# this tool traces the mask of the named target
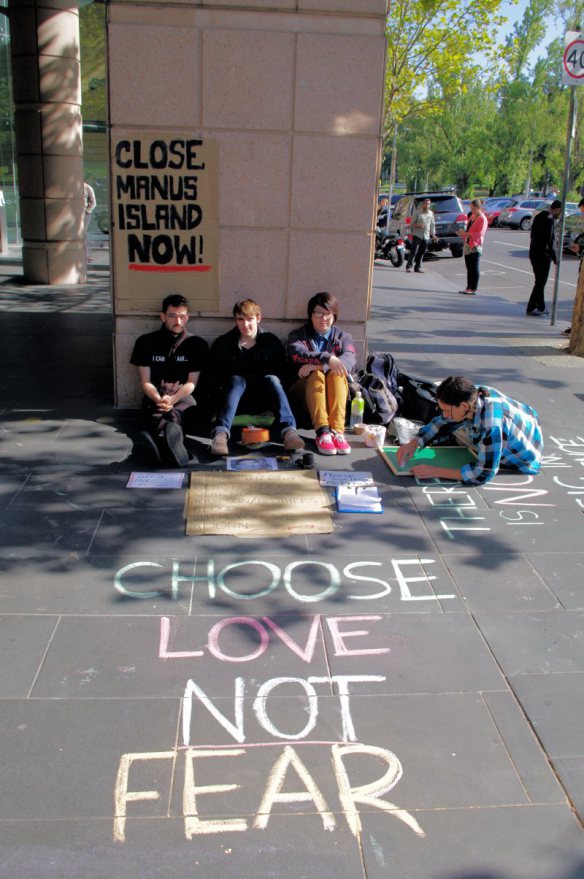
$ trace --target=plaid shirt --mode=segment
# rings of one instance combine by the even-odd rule
[[[461,422],[454,422],[440,415],[419,430],[417,437],[420,447],[428,446],[436,438],[443,442],[457,432],[462,433],[461,440],[476,451],[477,463],[464,465],[461,469],[462,482],[473,484],[483,484],[493,478],[501,467],[511,468],[525,473],[534,474],[539,472],[543,450],[543,438],[536,411],[528,405],[515,401],[493,388],[487,388],[490,394],[487,398],[479,394],[474,414],[471,419]]]

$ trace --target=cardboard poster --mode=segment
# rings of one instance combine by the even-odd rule
[[[117,313],[138,313],[159,312],[161,300],[170,293],[180,292],[189,299],[192,311],[218,311],[219,304],[218,142],[189,135],[163,132],[142,132],[133,130],[125,133],[116,131],[112,138],[112,190],[113,248]]]
[[[330,533],[333,529],[331,504],[314,471],[283,471],[225,472],[191,472],[187,504],[187,535],[227,534],[239,537],[284,537],[297,534]]]

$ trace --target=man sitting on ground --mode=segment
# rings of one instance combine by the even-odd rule
[[[286,368],[284,347],[277,336],[259,327],[262,317],[260,306],[252,299],[243,299],[232,307],[236,326],[227,333],[217,338],[211,348],[212,373],[220,387],[220,408],[215,418],[212,433],[211,454],[219,456],[229,455],[228,443],[234,418],[239,408],[247,404],[253,414],[270,409],[275,414],[285,450],[292,451],[304,448],[304,442],[296,431],[296,423],[282,384],[282,379]]]
[[[167,465],[185,467],[190,457],[184,444],[184,434],[191,432],[189,428],[195,413],[195,401],[192,395],[199,379],[201,369],[208,357],[208,345],[204,340],[187,332],[187,324],[189,317],[189,304],[187,299],[179,294],[171,294],[164,299],[160,316],[163,325],[159,330],[141,336],[136,340],[130,362],[138,367],[144,396],[142,407],[146,417],[147,430],[142,431],[137,442],[138,450],[155,466]]]
[[[398,466],[403,467],[416,451],[435,442],[455,441],[459,444],[468,446],[477,453],[477,461],[459,468],[448,468],[422,464],[412,467],[412,473],[419,478],[441,478],[458,480],[468,484],[483,484],[493,478],[501,467],[534,475],[540,469],[543,450],[543,438],[536,411],[529,406],[511,399],[493,388],[476,386],[466,377],[452,375],[440,384],[436,392],[440,414],[421,429],[416,436],[397,451]]]

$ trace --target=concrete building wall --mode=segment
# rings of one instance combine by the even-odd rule
[[[77,284],[85,280],[83,158],[80,63],[79,17],[76,5],[63,0],[9,0],[12,69],[15,111],[14,115],[23,244],[23,276],[29,284]]]
[[[108,39],[108,68],[112,137],[117,130],[150,129],[195,135],[219,142],[220,313],[192,316],[191,330],[211,340],[232,325],[231,310],[234,300],[248,295],[262,304],[266,326],[283,337],[305,318],[307,298],[319,290],[333,291],[341,303],[341,325],[352,331],[361,354],[365,347],[364,329],[370,297],[376,184],[378,179],[385,45],[384,31],[387,0],[201,0],[197,2],[129,2],[114,0],[109,4]],[[116,312],[117,405],[134,405],[138,399],[135,371],[127,365],[134,337],[159,325],[155,316],[117,311],[114,266],[114,305]]]

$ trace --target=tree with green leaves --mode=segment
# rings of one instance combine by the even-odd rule
[[[487,65],[491,73],[503,65],[503,51],[496,39],[497,31],[506,19],[500,14],[501,0],[392,0],[387,20],[388,53],[387,57],[384,120],[386,142],[391,139],[396,126],[412,115],[427,115],[437,111],[445,101],[457,95],[471,78],[480,78],[481,70]]]

